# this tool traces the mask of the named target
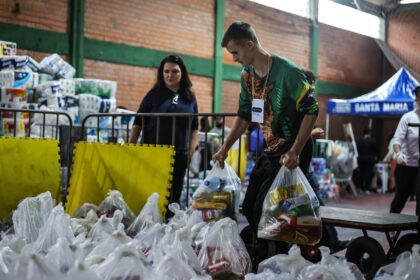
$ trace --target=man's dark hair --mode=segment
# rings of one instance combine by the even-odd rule
[[[306,78],[308,81],[310,85],[314,85],[316,80],[316,76],[315,75],[311,70],[304,70],[304,71]]]
[[[418,86],[413,90],[413,94],[414,93],[416,97],[418,97],[420,93],[420,86]]]
[[[234,41],[235,43],[242,44],[245,42],[250,40],[254,42],[254,43],[258,43],[258,39],[257,39],[255,30],[254,30],[250,24],[242,21],[234,21],[228,28],[225,32],[223,37],[222,39],[221,46],[225,48],[230,41]]]

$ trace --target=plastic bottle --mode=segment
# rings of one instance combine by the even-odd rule
[[[206,187],[212,190],[216,190],[220,184],[220,179],[217,177],[212,177],[205,179],[204,182],[203,182]]]

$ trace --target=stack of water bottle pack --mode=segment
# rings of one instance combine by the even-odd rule
[[[79,125],[88,114],[101,113],[111,113],[116,111],[116,93],[117,87],[116,82],[103,80],[75,78],[76,70],[56,53],[46,57],[39,63],[29,56],[17,55],[17,48],[16,43],[0,41],[0,85],[1,89],[0,108],[27,109],[60,112],[64,111],[69,114],[74,125]],[[0,135],[13,135],[16,129],[16,136],[24,136],[28,134],[29,126],[32,125],[31,130],[32,136],[41,136],[42,126],[51,126],[45,130],[45,137],[54,137],[57,121],[56,116],[48,115],[44,122],[43,116],[39,114],[30,115],[26,113],[17,113],[15,122],[14,113],[5,112],[0,116],[1,122]],[[100,119],[100,127],[112,127],[109,118]],[[85,125],[97,127],[97,118],[93,118]],[[68,118],[60,117],[58,123],[68,125]]]
[[[230,165],[226,163],[223,169],[216,163],[203,181],[201,182],[199,187],[196,191],[193,196],[192,208],[194,209],[193,215],[197,217],[197,223],[202,221],[206,222],[227,217],[235,218],[239,210],[239,199],[241,187],[241,183],[240,179]]]

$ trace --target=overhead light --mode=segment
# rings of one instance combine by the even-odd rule
[[[420,3],[420,0],[401,0],[400,3],[401,4],[407,4]]]

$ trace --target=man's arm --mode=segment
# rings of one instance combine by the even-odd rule
[[[133,125],[131,131],[129,142],[129,143],[133,143],[133,144],[137,143],[137,141],[141,131],[141,127],[138,125]]]
[[[215,161],[219,162],[220,166],[224,169],[224,162],[227,157],[227,153],[231,147],[236,141],[245,131],[247,128],[249,124],[249,122],[240,117],[235,117],[234,123],[230,133],[226,139],[224,143],[217,152],[213,155],[212,159]]]
[[[290,150],[284,154],[280,159],[280,163],[290,169],[296,168],[299,164],[299,160],[298,158],[305,144],[309,138],[313,127],[317,118],[317,115],[305,115],[302,122],[296,138]]]

